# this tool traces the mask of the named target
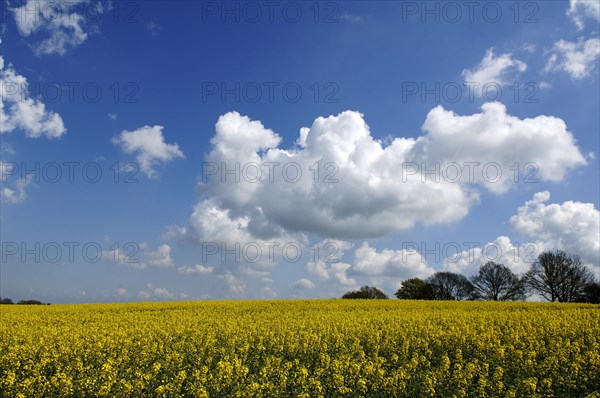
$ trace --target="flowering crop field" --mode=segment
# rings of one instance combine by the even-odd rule
[[[428,302],[391,300],[294,300],[290,301],[239,301],[32,306],[0,305],[0,397],[68,396],[256,397],[600,397],[600,306],[592,305],[538,303]]]

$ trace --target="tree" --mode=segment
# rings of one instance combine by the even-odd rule
[[[461,300],[473,298],[474,294],[474,290],[473,286],[465,276],[459,274],[448,272],[436,272],[434,275],[427,279],[427,283],[431,286],[433,293],[434,300]]]
[[[41,305],[45,304],[38,300],[20,300],[20,301],[16,303],[19,305]]]
[[[344,299],[388,299],[387,295],[379,289],[375,287],[363,286],[357,291],[353,291],[345,293],[342,297]]]
[[[0,304],[14,304],[12,300],[9,298],[2,298],[4,299],[0,299]]]
[[[596,304],[600,304],[600,283],[596,281],[593,281],[585,285],[582,294],[577,300],[579,302],[591,303]]]
[[[418,278],[412,278],[402,282],[400,289],[396,291],[395,295],[398,299],[413,300],[432,300],[434,299],[432,287],[426,282]]]
[[[589,270],[584,265],[579,256],[568,253],[562,250],[541,252],[537,259],[526,274],[525,279],[528,286],[532,291],[539,294],[547,300],[553,302],[557,301],[562,302],[574,302],[584,295],[584,289],[588,284],[593,282],[593,276]]]
[[[475,291],[476,297],[485,300],[504,301],[525,300],[525,284],[523,280],[517,276],[507,267],[501,264],[490,261],[480,267],[478,274],[470,279],[472,283]]]

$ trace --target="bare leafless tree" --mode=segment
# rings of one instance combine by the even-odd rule
[[[473,286],[465,276],[450,272],[436,272],[434,275],[427,279],[427,283],[432,287],[434,300],[461,300],[473,298],[474,289]]]
[[[532,291],[539,294],[546,299],[550,301],[569,302],[577,301],[584,293],[585,287],[594,280],[593,276],[583,263],[579,256],[568,253],[562,250],[555,250],[541,253],[531,267],[525,276],[526,283]]]
[[[477,298],[485,300],[504,301],[525,300],[525,287],[524,281],[512,272],[509,268],[504,265],[490,261],[480,267],[479,272],[476,276],[472,277],[471,281],[474,287]]]

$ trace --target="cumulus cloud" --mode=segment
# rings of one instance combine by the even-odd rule
[[[20,178],[14,182],[11,187],[6,186],[7,182],[5,182],[5,171],[9,166],[5,163],[0,161],[0,170],[2,170],[2,185],[4,185],[0,190],[0,198],[2,202],[13,205],[21,203],[27,198],[27,194],[26,189],[32,182],[33,176],[31,175],[26,176],[26,178]]]
[[[478,162],[483,166],[473,179],[494,193],[505,193],[515,180],[513,165],[518,163],[521,173],[526,166],[534,174],[533,178],[545,181],[557,182],[563,180],[568,170],[587,164],[578,147],[573,136],[562,119],[552,116],[541,115],[534,118],[520,119],[507,113],[505,105],[497,102],[482,105],[482,113],[465,116],[460,116],[439,106],[430,111],[422,128],[428,133],[416,143],[414,150],[420,154],[414,158],[424,158],[432,162]],[[494,166],[484,170],[485,165],[490,166],[498,164],[500,169]],[[496,172],[500,170],[501,176]]]
[[[585,262],[596,266],[600,265],[600,213],[595,207],[593,203],[585,203],[574,201],[566,201],[561,204],[547,203],[550,199],[550,193],[546,191],[536,193],[531,200],[527,201],[510,220],[512,227],[521,234],[530,238],[541,241],[545,249],[558,248],[580,255]]]
[[[546,249],[539,243],[528,242],[524,244],[512,242],[510,238],[505,236],[501,236],[492,241],[480,247],[475,247],[459,252],[444,259],[442,268],[446,271],[459,273],[469,276],[475,275],[481,266],[490,261],[503,264],[512,270],[514,273],[519,274],[526,272],[539,253]]]
[[[155,299],[166,300],[173,298],[173,294],[165,288],[156,287],[151,284],[147,284],[146,289],[138,292],[138,296],[140,299],[147,300]]]
[[[296,289],[301,290],[313,289],[316,287],[314,283],[308,279],[304,278],[302,278],[291,284],[291,286]]]
[[[113,263],[140,270],[144,270],[149,267],[160,268],[167,268],[175,266],[174,261],[171,257],[171,247],[166,244],[161,245],[154,251],[147,251],[147,246],[144,242],[137,244],[129,241],[129,243],[107,250],[102,251],[102,258],[108,263]]]
[[[318,261],[309,261],[307,264],[307,269],[308,273],[314,275],[319,281],[331,283],[337,286],[356,287],[358,283],[347,274],[353,265],[341,262],[327,263],[321,260]]]
[[[513,75],[523,72],[527,69],[526,63],[514,58],[512,54],[505,53],[495,57],[493,48],[489,48],[484,57],[474,70],[467,69],[463,70],[462,75],[465,80],[465,83],[473,86],[474,92],[481,96],[483,87],[487,84],[505,85],[507,83],[506,79]]]
[[[182,274],[187,275],[209,275],[213,273],[214,269],[214,267],[197,264],[198,265],[190,266],[183,266],[178,268],[177,271]]]
[[[354,275],[381,276],[402,280],[414,277],[426,278],[432,275],[434,271],[427,263],[426,259],[422,255],[415,251],[409,250],[397,250],[385,249],[380,252],[370,246],[367,242],[365,242],[354,252],[354,261],[350,272]]]
[[[544,69],[545,72],[560,71],[567,72],[572,80],[581,80],[589,76],[596,67],[597,60],[600,55],[600,39],[596,38],[591,38],[586,40],[580,39],[576,42],[571,42],[562,39],[555,43],[551,50]]]
[[[178,158],[184,158],[184,155],[177,144],[167,144],[162,131],[164,126],[145,126],[133,131],[122,131],[120,135],[112,139],[112,143],[119,146],[124,153],[131,154],[136,154],[136,159],[139,164],[141,171],[145,173],[149,178],[153,178],[156,174],[155,167],[162,163],[165,163]]]
[[[412,139],[399,138],[385,148],[371,136],[368,127],[359,113],[347,111],[335,116],[316,119],[310,129],[302,129],[300,141],[305,137],[304,148],[286,150],[279,148],[280,137],[260,123],[234,112],[221,116],[217,124],[216,133],[212,140],[213,148],[204,163],[232,169],[237,166],[242,174],[246,165],[258,165],[259,169],[251,177],[235,179],[231,176],[209,178],[199,189],[213,207],[224,210],[253,236],[265,239],[279,236],[283,233],[315,233],[323,236],[346,237],[374,237],[400,229],[410,229],[417,221],[428,224],[457,221],[467,214],[469,205],[476,199],[456,184],[427,182],[423,184],[418,176],[409,176],[405,183],[398,176],[398,171],[414,143]],[[263,177],[258,181],[251,181],[257,174]]]
[[[145,261],[149,266],[154,267],[165,268],[174,266],[174,262],[170,255],[171,253],[171,248],[168,244],[164,244],[159,246],[156,251],[152,252],[148,252],[144,254]]]
[[[231,272],[227,271],[227,272],[223,274],[218,276],[219,278],[223,280],[227,288],[229,294],[235,296],[239,296],[245,293],[247,286],[242,280]]]
[[[104,11],[100,2],[93,3],[88,0],[55,0],[51,2],[36,0],[27,0],[21,7],[17,7],[12,10],[19,33],[25,37],[39,37],[43,35],[48,36],[32,46],[37,55],[46,55],[55,54],[64,55],[67,51],[80,45],[88,39],[88,33],[97,30],[94,24]]]
[[[281,138],[258,122],[232,111],[220,118],[212,142],[213,148],[206,157],[205,165],[211,165],[214,174],[201,183],[200,192],[204,198],[196,207],[190,224],[196,229],[216,228],[213,224],[226,222],[231,235],[247,234],[264,239],[280,236],[285,233],[312,233],[339,238],[369,238],[382,236],[390,232],[409,229],[419,222],[425,225],[460,221],[479,198],[472,184],[479,184],[496,193],[506,192],[514,182],[513,165],[537,167],[536,178],[547,181],[561,181],[568,170],[586,163],[564,121],[551,115],[522,119],[509,115],[505,106],[499,103],[486,103],[479,114],[460,116],[439,106],[429,113],[423,127],[426,134],[418,139],[396,137],[387,147],[374,139],[360,113],[347,111],[335,116],[316,119],[311,128],[301,130],[300,139],[304,146],[288,150],[279,148]],[[445,166],[457,162],[463,177],[458,181],[442,173]],[[424,176],[426,169],[439,168],[437,179]],[[475,162],[479,165],[471,175],[465,163]],[[408,165],[417,167],[419,172],[409,173]],[[236,175],[224,175],[225,167]],[[207,221],[207,213],[214,214]]]
[[[354,262],[342,262],[341,253],[349,248],[343,239],[368,239],[411,228],[416,224],[446,224],[459,221],[467,215],[473,203],[479,201],[479,187],[497,194],[507,192],[514,183],[514,164],[519,163],[522,172],[526,164],[535,165],[535,178],[542,181],[561,181],[569,170],[586,163],[564,121],[550,115],[524,119],[509,115],[504,105],[497,103],[485,103],[480,114],[461,116],[440,106],[430,111],[423,125],[424,134],[418,138],[392,138],[386,144],[373,138],[362,114],[350,110],[334,116],[316,118],[311,127],[303,127],[291,148],[283,149],[281,137],[260,122],[234,112],[219,117],[211,149],[205,156],[203,181],[199,185],[200,201],[195,205],[187,226],[172,226],[165,236],[196,242],[206,254],[207,244],[216,245],[211,256],[202,259],[203,266],[212,266],[214,274],[231,286],[230,291],[240,291],[246,277],[265,277],[280,260],[287,260],[280,255],[272,261],[265,261],[273,243],[278,244],[276,254],[288,242],[297,242],[304,251],[308,236],[332,237],[340,249],[334,262],[321,256],[308,262],[307,270],[316,280],[353,288],[359,279],[391,278],[395,284],[407,277],[428,275],[433,271],[420,256],[393,250],[376,251],[367,245],[356,250]],[[441,169],[449,163],[461,164],[463,177],[458,180],[426,177],[427,169]],[[239,255],[249,246],[262,253],[259,261],[233,260],[231,255],[222,256],[225,251],[234,249]],[[497,180],[489,179],[491,172],[483,173],[487,163],[499,166],[501,175]],[[477,162],[472,176],[463,165],[470,162]],[[404,165],[418,165],[418,170],[405,173]]]
[[[9,133],[15,130],[22,130],[28,138],[38,138],[42,136],[52,139],[60,138],[66,131],[63,121],[60,115],[51,111],[47,111],[44,103],[29,97],[27,79],[23,76],[18,74],[10,64],[6,66],[2,56],[0,56],[0,121],[0,134]]]
[[[588,18],[593,20],[597,22],[600,21],[600,2],[596,0],[570,0],[569,10],[567,10],[567,14],[572,20],[576,25],[579,30],[583,29],[585,25],[584,20]]]
[[[415,277],[426,278],[434,274],[434,269],[428,265],[426,259],[416,251],[410,250],[401,250],[385,249],[378,251],[364,241],[353,253],[353,259],[349,264],[336,259],[329,260],[319,259],[315,261],[309,261],[306,266],[307,272],[322,282],[328,283],[345,289],[358,287],[359,282],[394,290],[398,288],[403,280]],[[353,247],[349,242],[339,242],[344,244],[343,249],[339,251],[341,257],[346,249]]]

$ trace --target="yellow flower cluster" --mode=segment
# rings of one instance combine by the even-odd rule
[[[584,397],[600,397],[600,306],[580,304],[457,302],[430,302],[387,300],[297,300],[293,301],[229,301],[211,302],[28,306],[0,306],[0,397],[134,397],[149,396],[172,397]]]

